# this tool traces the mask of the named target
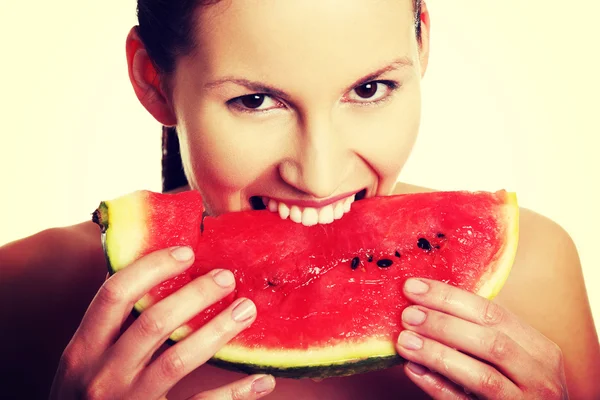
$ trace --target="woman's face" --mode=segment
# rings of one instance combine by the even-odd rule
[[[259,0],[230,0],[199,8],[196,38],[196,51],[179,59],[170,83],[172,107],[176,116],[184,165],[191,187],[200,191],[211,214],[258,208],[264,202],[268,208],[286,218],[309,225],[330,222],[342,216],[357,192],[368,197],[390,193],[415,141],[420,121],[420,80],[426,63],[415,35],[413,0]]]

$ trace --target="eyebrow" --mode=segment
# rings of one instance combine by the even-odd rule
[[[231,83],[242,86],[255,93],[263,93],[273,95],[282,98],[287,98],[288,96],[284,91],[273,86],[260,82],[233,76],[230,76],[212,81],[205,84],[204,88],[208,90],[227,83]],[[411,59],[407,57],[402,57],[391,62],[371,73],[357,80],[351,85],[344,90],[347,91],[361,85],[377,79],[382,75],[389,72],[413,66],[413,63]]]
[[[401,57],[384,66],[373,72],[357,80],[353,84],[346,88],[346,91],[350,90],[356,87],[361,85],[378,79],[382,75],[389,72],[410,67],[412,67],[413,63],[411,59],[407,57]]]

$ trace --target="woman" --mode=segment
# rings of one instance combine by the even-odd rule
[[[3,334],[6,351],[15,369],[31,369],[32,361],[22,354],[36,354],[36,374],[26,381],[44,384],[53,376],[52,399],[91,398],[183,398],[256,399],[270,394],[272,398],[417,398],[429,396],[438,399],[467,398],[467,392],[482,398],[591,399],[600,396],[594,377],[600,369],[600,354],[575,247],[563,228],[529,210],[522,210],[519,250],[512,274],[494,303],[436,281],[408,280],[404,293],[418,305],[403,312],[404,331],[396,348],[409,363],[386,371],[319,382],[277,379],[267,376],[243,376],[203,365],[221,346],[253,322],[257,311],[249,300],[237,302],[199,332],[171,348],[160,347],[170,332],[198,311],[230,293],[235,285],[228,271],[213,271],[150,309],[137,321],[127,317],[133,303],[154,285],[186,269],[194,260],[189,248],[166,249],[147,256],[104,282],[105,267],[97,228],[90,223],[44,232],[2,248],[0,256],[8,276],[2,290],[18,307],[3,319],[15,322],[17,335]],[[164,126],[176,127],[189,188],[200,191],[211,215],[260,207],[253,198],[271,199],[272,210],[301,224],[327,223],[335,212],[329,200],[339,196],[350,199],[365,188],[367,197],[428,190],[395,183],[416,139],[420,118],[420,83],[428,64],[430,19],[425,3],[403,0],[307,1],[181,1],[138,0],[139,22],[126,39],[130,80],[142,105]],[[49,327],[40,351],[33,351],[25,323],[42,319],[61,321]],[[30,282],[34,270],[39,281]]]

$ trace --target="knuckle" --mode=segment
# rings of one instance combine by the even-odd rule
[[[440,296],[441,301],[443,304],[448,306],[453,305],[454,301],[454,298],[453,291],[448,289],[449,288],[443,288],[445,289],[441,289]]]
[[[222,318],[214,320],[213,326],[212,328],[214,337],[218,339],[221,339],[227,336],[234,326],[234,325],[225,321],[224,322]]]
[[[510,357],[511,352],[510,339],[507,335],[501,332],[497,331],[492,334],[492,336],[488,346],[488,351],[492,358],[497,361],[501,361],[505,360]]]
[[[114,274],[113,276],[104,282],[99,291],[98,295],[100,300],[104,303],[108,305],[114,305],[122,303],[127,301],[127,291],[126,289],[115,276]]]
[[[442,393],[447,392],[448,387],[447,386],[445,381],[441,379],[439,375],[435,374],[434,373],[431,383],[435,392]]]
[[[494,326],[499,324],[503,321],[504,317],[504,313],[501,307],[497,304],[491,301],[485,300],[482,310],[480,318],[481,322],[484,326]]]
[[[138,328],[142,336],[147,337],[158,336],[162,336],[166,334],[165,330],[166,324],[166,318],[159,318],[155,314],[157,313],[149,310],[140,315],[138,319]]]
[[[435,321],[433,325],[433,329],[436,335],[438,335],[441,337],[446,337],[452,329],[451,328],[451,323],[450,319],[446,315],[440,314],[435,319]]]
[[[209,286],[213,284],[215,285],[211,278],[206,277],[202,277],[191,283],[196,286],[193,294],[196,300],[202,304],[208,303],[210,298],[209,294],[209,290],[213,288]]]
[[[497,372],[491,368],[486,368],[482,374],[481,374],[477,385],[480,393],[484,394],[493,398],[500,397],[503,392],[503,382],[499,377]]]
[[[211,336],[216,339],[216,341],[228,340],[234,336],[237,332],[242,330],[243,325],[235,322],[232,318],[224,314],[223,314],[216,317],[210,322],[211,326]]]
[[[161,357],[160,366],[160,371],[161,377],[167,380],[173,382],[177,381],[185,375],[185,371],[186,367],[184,362],[180,354],[173,348],[167,352]]]
[[[64,377],[71,379],[77,379],[81,374],[83,357],[81,356],[85,353],[81,345],[77,345],[72,342],[67,345],[64,351],[61,355],[59,362],[58,372]]]
[[[100,400],[109,398],[109,394],[107,390],[107,386],[101,381],[97,379],[93,379],[93,380],[89,382],[84,391],[84,399],[89,400]]]
[[[448,356],[448,349],[444,347],[443,346],[440,350],[435,353],[434,360],[433,359],[434,365],[434,369],[438,372],[443,374],[448,372],[449,368],[448,361],[449,354]]]
[[[229,396],[231,400],[243,400],[249,397],[247,396],[248,392],[244,387],[243,387],[235,386],[229,389]]]
[[[73,373],[77,369],[78,365],[78,358],[73,350],[68,347],[61,356],[59,364],[61,370],[64,374],[69,375]]]

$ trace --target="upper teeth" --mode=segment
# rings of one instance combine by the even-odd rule
[[[351,205],[355,199],[355,195],[351,196],[320,208],[306,207],[300,207],[296,205],[291,206],[263,196],[263,202],[266,208],[272,212],[279,213],[280,217],[285,220],[289,217],[293,221],[297,223],[301,223],[306,226],[310,226],[318,224],[328,224],[336,220],[340,219],[343,215],[351,210]]]

